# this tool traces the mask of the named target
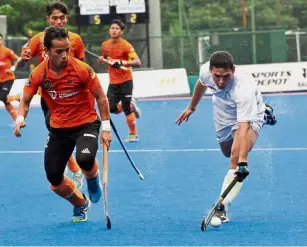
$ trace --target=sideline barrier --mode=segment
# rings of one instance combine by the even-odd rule
[[[137,71],[133,72],[134,84],[134,89],[133,94],[135,98],[147,98],[163,96],[190,96],[190,91],[187,74],[185,69],[169,69],[167,70],[159,70],[141,71]],[[20,94],[27,79],[16,79],[10,92],[11,95]],[[101,84],[106,93],[109,83],[109,73],[101,73],[97,75],[101,82]],[[31,103],[31,106],[35,106],[40,104],[40,95],[35,95]],[[14,105],[18,104],[18,102],[13,102]],[[4,105],[0,102],[2,107]]]
[[[307,62],[302,62],[298,63],[282,63],[268,64],[246,65],[238,65],[237,67],[254,77],[257,84],[260,88],[261,92],[266,93],[271,93],[292,92],[296,92],[307,91]],[[198,79],[198,76],[190,76],[188,77],[191,94],[193,94],[194,87]],[[210,94],[208,91],[205,95]]]

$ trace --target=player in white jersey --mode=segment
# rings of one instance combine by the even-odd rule
[[[196,110],[196,107],[203,96],[207,89],[211,90],[213,95],[212,99],[213,103],[214,119],[217,137],[221,150],[226,157],[230,158],[230,168],[226,175],[222,186],[221,193],[225,190],[236,175],[239,181],[224,200],[216,215],[221,218],[222,222],[228,222],[227,210],[229,205],[238,194],[242,186],[243,180],[248,176],[249,172],[247,167],[248,163],[248,154],[253,147],[260,133],[261,128],[265,124],[274,125],[276,122],[272,107],[264,103],[260,92],[253,77],[241,71],[234,66],[233,57],[228,53],[223,51],[219,51],[212,54],[209,62],[201,66],[199,78],[195,87],[193,96],[189,106],[183,111],[176,121],[179,126],[183,121],[187,121],[192,113]]]

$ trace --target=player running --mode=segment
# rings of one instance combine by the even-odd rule
[[[125,24],[119,18],[112,21],[109,29],[109,33],[111,37],[109,40],[103,42],[101,46],[102,56],[98,57],[98,62],[109,64],[108,69],[110,80],[110,84],[108,88],[107,95],[109,101],[111,113],[120,114],[123,110],[126,116],[126,120],[129,130],[129,135],[125,141],[130,142],[135,142],[139,141],[139,138],[136,127],[136,118],[140,118],[140,111],[132,97],[133,87],[132,66],[140,66],[141,62],[132,45],[126,40],[122,38],[123,33],[125,29]]]
[[[228,222],[227,210],[230,204],[238,194],[243,184],[243,180],[249,175],[248,164],[248,154],[252,149],[258,138],[260,131],[264,124],[274,125],[276,122],[272,108],[264,103],[260,92],[253,77],[244,73],[235,67],[232,56],[228,53],[223,51],[219,51],[212,54],[210,61],[201,66],[199,78],[195,87],[193,96],[189,106],[181,114],[176,121],[179,126],[183,121],[187,121],[196,108],[200,100],[208,88],[213,92],[213,99],[214,120],[217,137],[221,150],[226,157],[230,158],[230,168],[225,177],[222,187],[221,194],[233,180],[236,175],[239,181],[224,200],[218,211],[216,216],[220,217],[222,222]]]
[[[21,136],[20,128],[27,116],[32,98],[36,93],[40,86],[42,90],[42,95],[51,113],[50,127],[50,131],[45,149],[45,154],[44,161],[47,178],[51,185],[51,189],[57,194],[68,201],[74,206],[73,211],[73,222],[81,222],[87,220],[87,211],[90,205],[90,201],[94,203],[98,202],[101,196],[102,192],[99,176],[99,166],[95,159],[98,147],[98,140],[100,139],[101,144],[105,143],[109,147],[111,141],[109,104],[101,86],[98,78],[90,66],[79,60],[68,55],[70,50],[69,35],[66,29],[59,27],[50,27],[46,29],[44,37],[44,50],[48,58],[37,66],[30,75],[29,80],[25,85],[22,99],[19,107],[18,116],[16,120],[15,134],[17,137]],[[86,178],[89,196],[89,199],[77,189],[74,183],[68,177],[63,175],[67,162],[76,146],[76,158]],[[93,97],[95,97],[102,122],[102,131],[99,137],[99,131],[101,123],[94,106]]]
[[[16,117],[17,117],[17,113],[14,107],[11,103],[13,101],[20,101],[20,95],[9,95],[11,89],[13,85],[15,78],[15,74],[14,72],[19,62],[18,56],[10,49],[4,46],[3,34],[0,34],[0,100],[4,103],[6,111],[10,114],[14,121],[15,121]],[[12,65],[12,61],[16,61],[14,65]]]
[[[22,48],[21,57],[23,61],[27,61],[31,58],[37,56],[40,63],[47,59],[48,57],[44,50],[43,42],[45,33],[44,31],[37,34],[30,39]],[[68,8],[63,2],[58,1],[51,3],[46,5],[47,22],[48,22],[50,26],[59,27],[65,27],[67,23],[68,19]],[[78,34],[72,32],[68,32],[69,36],[70,44],[70,48],[69,55],[78,59],[84,62],[85,54],[85,48],[81,38]],[[75,159],[72,155],[69,160],[67,165],[72,172],[74,182],[78,188],[82,188],[82,182],[83,176],[82,172]],[[49,110],[47,106],[43,97],[41,97],[41,107],[43,111],[46,122],[46,125],[49,130]]]

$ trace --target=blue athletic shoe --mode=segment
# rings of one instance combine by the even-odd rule
[[[86,201],[85,201],[84,205],[80,206],[74,206],[73,210],[73,214],[72,218],[73,222],[77,223],[79,222],[83,222],[87,220],[87,212],[91,204],[89,199],[83,194],[84,197]]]
[[[93,203],[97,203],[100,199],[102,194],[102,187],[100,182],[99,175],[97,178],[93,179],[85,179],[87,180],[87,184],[90,201]]]

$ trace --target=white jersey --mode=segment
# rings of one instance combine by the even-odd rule
[[[201,84],[211,89],[213,96],[214,117],[216,130],[218,131],[228,126],[232,126],[239,122],[264,122],[264,117],[265,105],[264,105],[261,93],[256,84],[256,82],[252,76],[245,73],[236,67],[233,79],[229,83],[225,89],[218,89],[213,79],[209,70],[209,62],[208,62],[201,66],[199,78]]]

